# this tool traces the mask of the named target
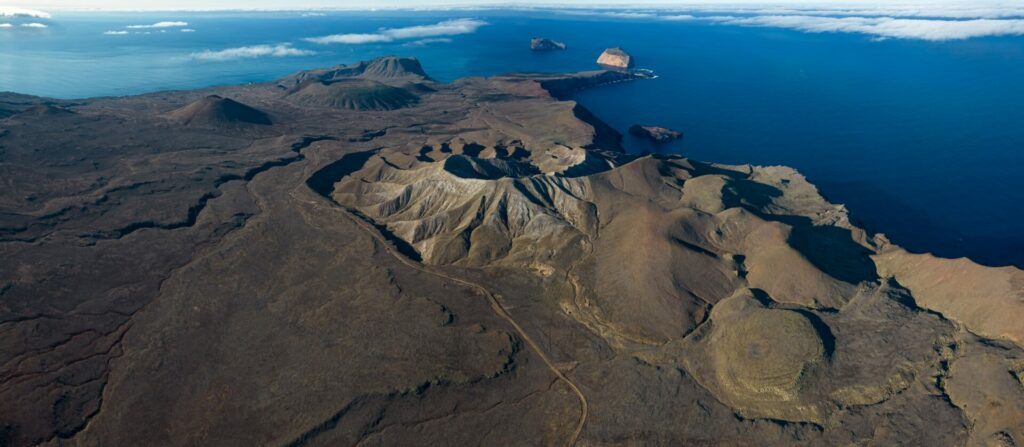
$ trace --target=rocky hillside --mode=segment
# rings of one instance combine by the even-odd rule
[[[314,107],[336,108],[361,111],[368,110],[394,110],[412,105],[420,101],[418,96],[404,88],[391,86],[377,81],[361,79],[346,79],[329,81],[310,80],[299,85],[288,94],[288,99],[297,104]]]
[[[181,125],[188,126],[201,126],[216,127],[245,124],[270,125],[272,120],[263,112],[228,98],[223,98],[216,95],[210,95],[189,104],[168,114],[169,118]]]

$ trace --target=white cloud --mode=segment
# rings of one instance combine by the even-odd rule
[[[118,30],[117,31],[113,30],[108,30],[110,31],[106,31],[102,34],[107,35],[126,35],[130,33],[128,31]]]
[[[698,11],[711,14],[792,15],[861,16],[943,18],[1024,18],[1024,3],[1018,0],[639,0],[517,0],[513,1],[477,0],[379,0],[371,2],[354,0],[74,0],[21,0],[25,4],[35,7],[53,6],[66,10],[175,11],[245,10],[306,12],[312,14],[328,11],[363,11],[403,9],[441,11],[455,10],[510,9],[552,11],[571,9],[581,11],[637,11],[643,13],[656,11]],[[20,8],[5,8],[0,5],[0,11]]]
[[[348,44],[358,44],[391,42],[395,40],[458,35],[472,33],[488,23],[481,20],[463,18],[443,21],[435,24],[395,28],[383,28],[374,33],[363,33],[337,34],[303,39],[310,42],[321,44],[331,44],[335,43]]]
[[[336,43],[345,44],[360,44],[386,42],[390,42],[394,40],[393,38],[384,34],[375,34],[353,33],[351,34],[339,34],[303,39],[307,41],[320,44],[332,44]]]
[[[953,2],[943,3],[934,1],[930,3],[916,4],[911,3],[893,4],[865,3],[856,7],[854,2],[847,2],[834,6],[820,3],[761,5],[708,5],[686,6],[670,9],[676,11],[689,11],[710,14],[779,15],[815,15],[841,17],[851,16],[868,17],[900,17],[962,19],[987,18],[1024,18],[1024,5],[1005,3],[991,3],[987,5],[983,1],[965,2]]]
[[[450,43],[454,41],[450,38],[425,38],[406,43],[405,46],[414,46],[416,47],[421,46],[425,46],[430,44],[439,43]]]
[[[628,19],[644,19],[659,18],[656,14],[649,12],[621,11],[607,10],[608,11],[590,10],[570,10],[559,11],[565,14],[581,16],[589,16],[608,17]]]
[[[188,22],[178,21],[162,21],[157,23],[142,25],[130,25],[125,28],[132,29],[140,29],[159,28],[182,27],[188,26]]]
[[[45,28],[49,27],[45,24],[36,22],[31,22],[33,23],[26,23],[19,25],[23,27],[34,28]]]
[[[0,28],[9,28],[13,27],[13,25],[9,23],[0,23]]]
[[[1005,35],[1024,35],[1024,20],[1012,19],[936,20],[886,17],[830,17],[799,15],[769,15],[751,17],[729,16],[713,16],[705,18],[714,22],[733,25],[786,28],[815,33],[861,33],[886,38],[916,39],[934,41],[959,40],[979,37]]]
[[[51,19],[52,15],[49,13],[44,11],[12,7],[0,6],[0,17],[25,17],[43,19]]]
[[[430,37],[435,36],[446,36],[473,33],[480,27],[487,25],[484,21],[472,19],[456,19],[440,22],[436,24],[396,28],[384,30],[384,33],[397,39]]]
[[[699,21],[741,26],[770,27],[793,29],[813,33],[860,33],[883,39],[894,38],[936,41],[959,40],[989,36],[1024,35],[1024,4],[971,2],[916,4],[900,4],[837,2],[834,6],[824,2],[814,3],[767,3],[750,2],[746,5],[712,1],[703,4],[671,5],[641,9],[563,9],[554,11],[566,14],[671,21]]]
[[[188,28],[184,28],[179,31],[185,33],[191,33],[196,31],[193,29]]]
[[[194,53],[190,55],[193,59],[209,61],[222,61],[251,58],[272,57],[308,56],[317,54],[313,51],[300,49],[295,48],[288,44],[278,44],[276,45],[257,45],[232,48],[216,51],[207,50],[202,52]]]

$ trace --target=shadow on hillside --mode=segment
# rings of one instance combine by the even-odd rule
[[[864,281],[875,281],[878,275],[874,262],[870,259],[871,251],[854,241],[850,230],[830,225],[815,225],[810,218],[801,216],[770,214],[764,210],[771,205],[774,198],[782,196],[783,192],[772,186],[744,179],[739,179],[734,177],[723,192],[723,202],[728,207],[741,207],[765,220],[783,223],[792,227],[787,243],[801,254],[816,267],[834,278],[854,285]]]

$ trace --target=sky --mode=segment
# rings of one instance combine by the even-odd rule
[[[332,0],[21,0],[15,5],[0,0],[0,36],[44,30],[65,11],[139,11],[226,10],[237,9],[254,10],[377,9],[406,8],[439,10],[465,8],[552,8],[556,13],[602,16],[622,20],[692,21],[716,25],[791,29],[809,33],[851,33],[869,35],[876,39],[911,39],[933,41],[961,40],[995,36],[1024,36],[1024,0],[1009,2],[994,0],[952,0],[923,3],[899,3],[864,0],[765,1],[761,0],[689,0],[684,3],[666,0],[643,0],[643,5],[619,0],[525,0],[513,2],[494,0],[374,0],[370,9],[364,1]],[[486,23],[454,20],[404,29],[383,29],[373,33],[344,33],[306,38],[304,43],[353,45],[397,41],[413,36],[440,39],[447,36],[474,32]],[[279,57],[308,55],[310,51],[283,46],[262,46],[257,48],[242,48],[233,53],[204,55],[209,58],[244,57],[255,54]],[[195,32],[186,22],[159,22],[154,24],[106,31],[106,35],[124,35],[148,28],[174,28],[182,32]]]
[[[647,0],[634,1],[614,0],[372,0],[139,0],[17,0],[13,2],[0,0],[0,8],[7,7],[48,10],[210,10],[255,9],[285,10],[310,9],[437,8],[495,6],[612,7],[634,8],[651,7],[703,7],[739,5],[747,6],[762,5],[774,8],[788,6],[804,8],[826,7],[855,9],[869,7],[899,8],[920,10],[965,7],[999,8],[1005,6],[1020,5],[1021,1],[977,0],[936,0],[929,2],[915,1],[845,0],[813,0],[809,1],[777,0]]]

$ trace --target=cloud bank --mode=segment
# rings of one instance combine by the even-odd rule
[[[318,54],[314,51],[295,48],[288,44],[278,44],[276,45],[257,45],[232,48],[216,51],[208,50],[201,52],[191,54],[190,57],[197,60],[212,61],[223,61],[264,57],[280,57],[303,56],[309,56]]]
[[[417,47],[424,46],[436,43],[450,43],[454,41],[450,38],[425,38],[406,43],[404,46]]]
[[[337,34],[303,39],[309,42],[320,44],[359,44],[392,42],[396,40],[449,36],[472,33],[488,23],[481,20],[464,18],[448,20],[429,25],[424,25],[396,28],[383,28],[374,33],[359,33]]]
[[[915,39],[933,41],[961,40],[979,37],[1007,35],[1024,35],[1024,20],[1016,19],[933,20],[884,17],[830,17],[799,15],[771,15],[750,17],[722,16],[707,17],[707,20],[730,25],[785,28],[814,33],[859,33],[885,38]]]
[[[731,6],[721,5],[687,6],[670,9],[678,11],[690,11],[708,14],[777,15],[802,15],[844,17],[850,16],[869,17],[900,17],[944,19],[973,19],[1024,18],[1024,4],[1002,3],[986,3],[982,1],[968,2],[953,2],[943,3],[934,1],[930,3],[916,4],[874,4],[866,3],[858,7],[853,1],[834,6],[810,3],[803,5],[798,4],[758,5],[735,5]]]
[[[51,14],[44,11],[12,7],[0,6],[0,17],[23,17],[28,18],[49,19],[53,18]]]
[[[180,27],[184,27],[188,26],[188,22],[178,21],[163,21],[151,24],[139,25],[129,25],[125,28],[132,29],[142,29],[163,28]]]
[[[45,28],[49,27],[45,24],[36,22],[31,22],[33,23],[24,23],[20,25],[21,27],[34,28]]]
[[[569,9],[560,11],[564,14],[582,16],[590,16],[607,17],[627,19],[645,19],[658,18],[659,16],[652,12],[615,11],[598,11],[576,10]]]
[[[395,39],[382,34],[354,34],[339,34],[303,39],[307,41],[319,44],[361,44],[385,42],[390,42]]]
[[[1024,4],[996,4],[966,3],[944,4],[936,3],[916,5],[852,4],[832,7],[826,4],[729,5],[719,4],[672,6],[656,9],[616,9],[558,10],[563,14],[597,16],[626,19],[670,21],[689,21],[739,26],[785,28],[811,33],[855,33],[869,35],[879,39],[912,39],[932,41],[946,41],[995,36],[1024,36]]]
[[[179,31],[187,33],[196,31],[194,29],[188,28],[183,28],[189,25],[189,22],[179,21],[162,21],[150,24],[130,25],[125,26],[125,29],[138,30],[146,30],[153,29],[157,30],[161,33],[166,33],[168,28],[180,28]],[[117,30],[103,32],[104,35],[125,35],[130,33],[127,31]],[[150,34],[153,32],[147,31],[135,31],[134,34]]]

